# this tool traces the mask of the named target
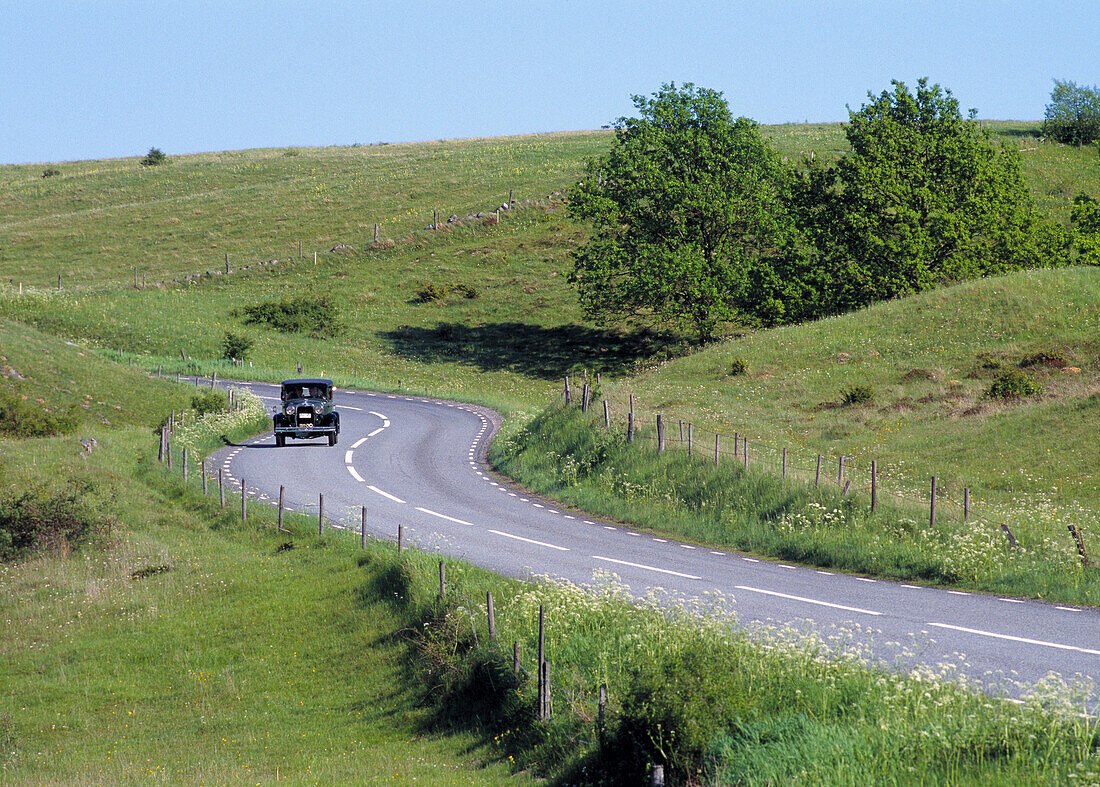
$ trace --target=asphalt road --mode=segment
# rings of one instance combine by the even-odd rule
[[[325,516],[332,524],[358,532],[364,506],[369,536],[393,540],[401,523],[407,541],[520,579],[544,574],[580,583],[591,582],[596,571],[612,571],[639,596],[657,587],[674,594],[712,599],[720,592],[743,625],[792,625],[858,643],[873,659],[888,664],[952,664],[962,672],[1013,694],[1052,672],[1072,681],[1076,675],[1100,684],[1100,610],[898,583],[791,565],[658,537],[559,506],[529,493],[489,471],[484,452],[500,418],[494,412],[473,406],[412,397],[340,390],[335,399],[342,427],[339,444],[330,448],[325,440],[289,442],[278,450],[271,434],[216,453],[217,464],[237,483],[244,479],[250,497],[275,502],[282,484],[287,508],[317,513],[319,492],[324,494]],[[278,387],[262,384],[233,384],[252,389],[269,407],[278,401]],[[1088,713],[1097,714],[1095,690]]]

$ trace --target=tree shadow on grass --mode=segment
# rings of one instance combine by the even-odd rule
[[[456,362],[473,366],[482,371],[508,371],[539,379],[556,379],[585,370],[615,376],[631,375],[642,364],[684,355],[698,348],[679,334],[645,328],[629,332],[616,329],[601,329],[572,324],[548,327],[515,322],[505,322],[473,326],[454,323],[439,323],[436,327],[404,326],[379,334],[397,355],[422,363]]]

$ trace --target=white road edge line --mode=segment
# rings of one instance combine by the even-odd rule
[[[940,628],[1005,640],[1053,648],[1063,650],[1079,652],[1087,654],[1100,656],[1100,650],[1092,649],[1052,642],[1020,637],[947,624],[930,622],[926,625]]]
[[[382,496],[395,502],[403,505],[406,501],[400,499],[395,496],[384,491],[372,485],[368,485],[368,489]]]
[[[570,551],[568,548],[551,544],[544,542],[526,538],[516,535],[493,529],[489,529],[488,532],[505,537],[540,546],[562,551]]]
[[[372,431],[373,432],[368,433],[367,438],[373,437],[385,430],[384,427],[379,427]]]
[[[473,523],[468,522],[455,518],[421,507],[416,507],[416,510],[429,515],[452,522],[469,526],[473,526]]]
[[[827,602],[810,598],[798,596],[748,586],[738,585],[734,587],[738,589],[817,605],[837,609],[853,612],[875,616],[879,616],[884,613],[870,610]]]
[[[368,438],[367,437],[363,437],[353,444],[352,447],[353,450],[358,448],[364,443],[365,443]]]
[[[365,479],[358,474],[354,467],[350,465],[346,465],[346,468],[351,475],[356,480],[361,483],[365,483]]]
[[[700,580],[702,577],[642,564],[636,563],[600,556],[593,555],[592,559],[599,560],[632,567],[647,570],[694,580]]]

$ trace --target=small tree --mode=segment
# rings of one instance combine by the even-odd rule
[[[244,360],[247,354],[254,344],[254,340],[231,332],[226,332],[223,340],[222,351],[222,357],[227,360]]]
[[[168,159],[166,155],[162,151],[157,148],[153,147],[149,151],[140,161],[141,166],[158,166],[167,163]]]
[[[1100,138],[1100,90],[1096,87],[1079,86],[1073,82],[1054,80],[1055,86],[1051,95],[1051,102],[1046,106],[1044,120],[1042,128],[1045,135],[1060,142],[1082,146]]]
[[[693,330],[700,339],[712,338],[721,322],[754,317],[747,295],[755,267],[769,268],[792,247],[793,225],[785,206],[788,172],[773,149],[763,140],[755,123],[747,118],[733,119],[721,93],[687,84],[679,88],[670,82],[650,97],[633,96],[640,117],[616,120],[616,140],[608,155],[588,162],[585,177],[570,191],[569,214],[592,223],[591,238],[575,252],[571,281],[578,286],[581,302],[589,316],[599,320],[626,318],[675,324]]]

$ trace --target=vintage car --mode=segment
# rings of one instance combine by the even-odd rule
[[[273,419],[276,446],[283,447],[287,438],[305,439],[317,437],[327,437],[329,446],[336,445],[340,428],[339,415],[333,405],[333,394],[335,387],[331,380],[320,378],[286,379],[281,386],[281,404],[275,408]]]

